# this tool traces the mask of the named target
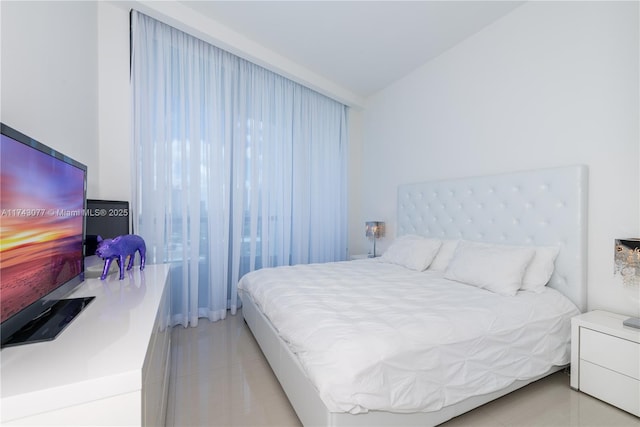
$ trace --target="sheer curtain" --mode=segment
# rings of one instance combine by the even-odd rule
[[[171,263],[173,324],[196,326],[201,316],[213,321],[225,318],[228,308],[234,315],[238,307],[236,282],[246,272],[265,267],[303,263],[336,261],[346,259],[346,215],[347,107],[298,84],[140,13],[133,11],[132,16],[132,46],[131,75],[133,94],[134,229],[147,243],[147,262],[152,263]]]

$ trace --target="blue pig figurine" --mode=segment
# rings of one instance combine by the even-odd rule
[[[123,235],[110,239],[104,239],[100,236],[97,237],[98,245],[96,251],[96,255],[105,260],[103,271],[101,276],[101,280],[105,279],[108,273],[111,263],[115,259],[119,267],[119,279],[124,280],[124,262],[129,255],[129,261],[126,270],[130,270],[133,266],[136,251],[140,252],[140,270],[144,270],[146,247],[144,240],[139,235]]]

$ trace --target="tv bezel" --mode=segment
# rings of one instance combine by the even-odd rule
[[[81,265],[80,273],[52,290],[21,310],[15,313],[0,324],[0,347],[5,347],[13,335],[34,320],[46,313],[49,309],[76,289],[84,280],[85,264],[84,266],[84,252],[80,259]],[[83,210],[86,210],[87,174],[87,166],[40,142],[22,133],[3,123],[0,123],[0,133],[3,135],[74,167],[82,170],[84,176],[83,193]],[[83,253],[86,227],[86,222],[83,214],[82,233]]]

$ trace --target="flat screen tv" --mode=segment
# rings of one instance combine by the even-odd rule
[[[97,237],[99,236],[105,239],[129,234],[130,227],[129,224],[129,201],[124,201],[106,200],[88,199],[86,206],[86,225],[85,256],[94,256],[97,248]]]
[[[54,339],[93,298],[63,299],[84,280],[84,256],[83,251],[87,170],[86,166],[60,153],[0,122],[0,343],[2,347]]]

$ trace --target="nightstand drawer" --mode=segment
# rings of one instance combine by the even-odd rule
[[[586,393],[620,408],[640,417],[640,382],[637,380],[583,360],[580,360],[580,390]]]
[[[637,380],[640,379],[640,344],[583,327],[580,330],[580,359],[620,373]],[[580,376],[582,379],[582,371]],[[638,383],[636,380],[636,388]],[[582,390],[582,382],[580,387]]]

